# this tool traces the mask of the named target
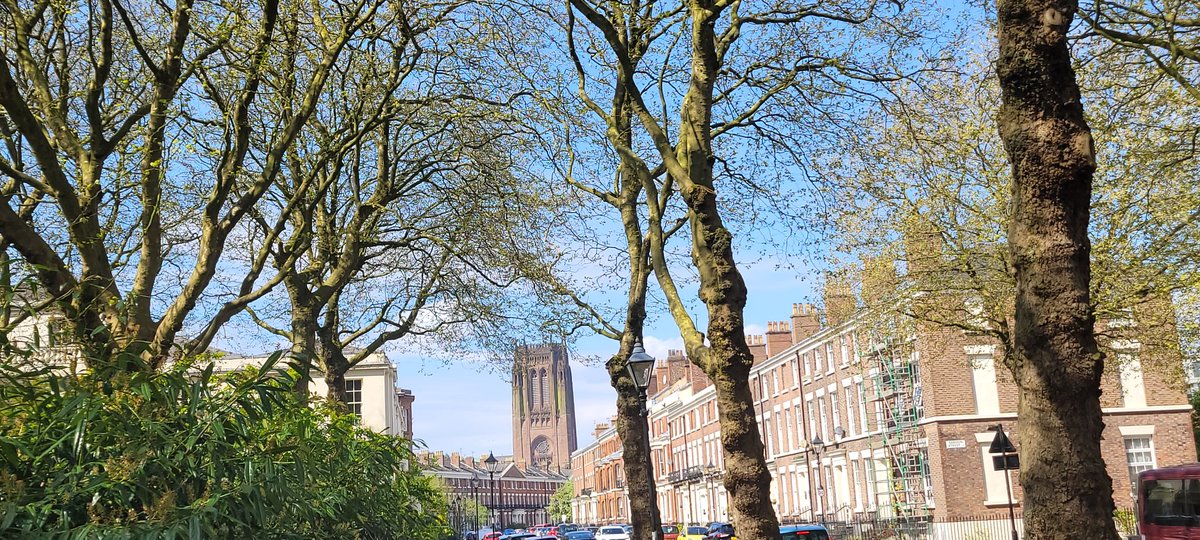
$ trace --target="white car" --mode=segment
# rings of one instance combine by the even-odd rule
[[[595,540],[630,540],[630,537],[624,528],[617,526],[602,526],[597,531],[595,535]]]

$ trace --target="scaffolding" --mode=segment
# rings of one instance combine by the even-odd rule
[[[922,387],[917,352],[913,349],[914,341],[896,321],[887,321],[859,336],[859,352],[868,385],[863,385],[864,401],[873,402],[876,416],[876,426],[868,440],[871,449],[872,465],[868,473],[873,484],[879,517],[910,518],[922,522],[929,517],[930,481],[927,441],[923,436],[920,422],[924,416],[921,395]],[[876,456],[876,449],[884,449],[883,468]],[[878,500],[884,495],[888,496],[886,502]]]

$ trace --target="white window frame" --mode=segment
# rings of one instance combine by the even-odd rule
[[[852,436],[857,434],[855,416],[856,413],[854,405],[854,393],[850,381],[846,381],[843,385],[843,389],[845,393],[845,399],[847,410],[847,425],[843,427],[846,430],[847,436]]]
[[[829,398],[831,406],[831,415],[832,425],[831,430],[838,427],[841,427],[845,433],[845,427],[841,425],[841,419],[838,398],[838,393],[836,390],[829,393]]]
[[[832,442],[829,436],[827,401],[824,395],[820,395],[818,398],[818,405],[821,435],[824,442],[828,443]]]
[[[1145,470],[1156,468],[1157,460],[1153,434],[1146,434],[1140,433],[1138,434],[1123,435],[1123,445],[1127,468],[1130,477],[1131,487],[1136,483],[1137,474]],[[1134,441],[1144,441],[1146,445],[1144,448],[1138,448],[1130,449],[1130,443]],[[1138,454],[1139,456],[1143,454],[1148,455],[1148,461],[1140,460],[1135,463],[1132,458],[1134,453]]]
[[[363,407],[363,380],[360,378],[344,379],[343,391],[344,403],[348,411],[361,419]]]

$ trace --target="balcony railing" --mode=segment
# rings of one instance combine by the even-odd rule
[[[704,478],[704,467],[697,466],[693,466],[680,470],[675,470],[668,473],[667,479],[669,483],[675,483],[686,482]]]

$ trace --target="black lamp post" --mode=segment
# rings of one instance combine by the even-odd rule
[[[646,435],[643,451],[646,457],[646,478],[652,514],[657,514],[657,499],[654,488],[655,484],[652,463],[652,457],[649,445],[649,430],[648,423],[647,390],[652,376],[655,359],[646,352],[641,342],[636,341],[626,363],[626,368],[638,390],[639,396],[639,409],[643,430]],[[656,540],[660,538],[661,530],[652,530],[651,538]]]
[[[478,492],[479,478],[477,473],[473,473],[470,482],[474,505],[472,508],[472,527],[477,535],[479,530],[478,515],[478,506],[480,505]]]
[[[823,481],[823,471],[821,459],[821,453],[824,449],[825,445],[819,435],[813,438],[810,444],[810,448],[816,457],[817,461],[817,467],[815,472],[817,487],[817,496],[821,511],[821,522],[823,523],[825,519],[825,507]]]
[[[496,509],[496,473],[500,468],[500,462],[496,460],[496,456],[492,455],[492,452],[487,452],[487,460],[484,460],[484,466],[487,470],[488,488],[490,502],[487,506],[487,510],[492,510],[488,514],[487,521],[491,523],[496,523],[496,516],[491,515]]]

